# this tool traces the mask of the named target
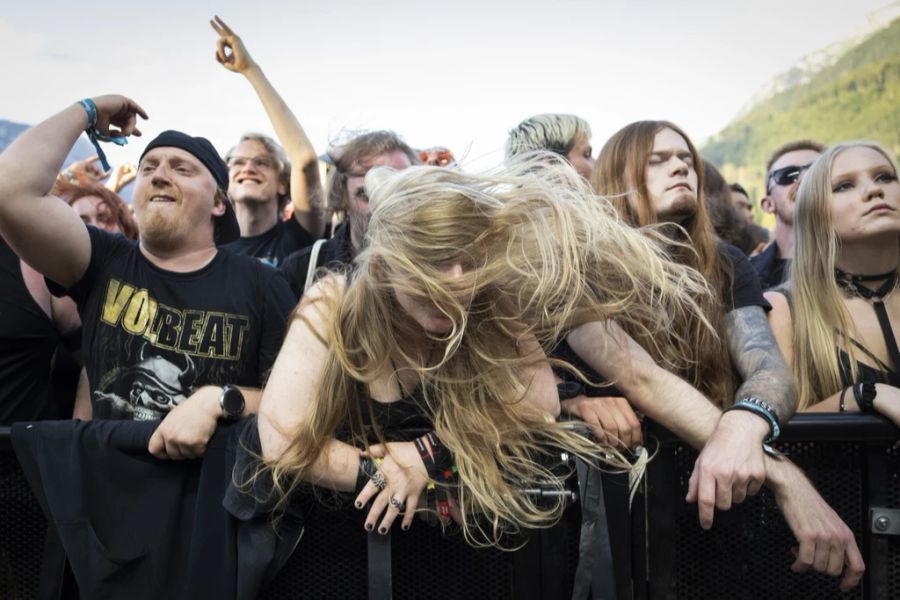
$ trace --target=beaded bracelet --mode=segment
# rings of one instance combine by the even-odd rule
[[[770,433],[764,441],[765,444],[769,444],[777,439],[780,435],[780,424],[775,412],[768,403],[761,399],[753,397],[748,397],[738,401],[723,412],[734,410],[743,410],[754,413],[767,421],[770,427]]]

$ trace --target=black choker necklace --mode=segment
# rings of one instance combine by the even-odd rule
[[[897,284],[898,279],[896,269],[883,274],[865,275],[858,275],[850,274],[836,268],[835,273],[836,283],[850,296],[858,296],[867,299],[874,299],[881,300],[891,292]],[[866,286],[858,284],[863,282],[876,281],[884,280],[881,286],[874,290]]]

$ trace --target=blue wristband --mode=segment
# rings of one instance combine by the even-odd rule
[[[780,435],[780,424],[774,410],[764,401],[758,398],[753,397],[749,397],[740,400],[723,412],[734,410],[744,410],[758,415],[763,418],[769,423],[770,429],[769,436],[764,440],[764,444],[769,444],[777,439]]]
[[[120,146],[127,144],[127,139],[124,135],[114,136],[108,136],[103,134],[96,129],[96,125],[98,114],[96,105],[90,97],[79,101],[79,103],[86,112],[88,119],[88,123],[85,131],[89,139],[96,151],[102,167],[106,171],[110,171],[111,167],[108,162],[105,154],[99,144],[99,141],[110,142]]]
[[[95,104],[91,98],[87,98],[79,101],[79,103],[85,111],[87,113],[88,121],[85,131],[88,132],[92,131],[95,127],[97,119],[97,109]]]

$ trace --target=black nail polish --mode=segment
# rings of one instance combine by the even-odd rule
[[[371,524],[366,524],[365,527],[366,530],[371,532],[373,528],[373,525]]]
[[[362,503],[359,501],[355,502],[356,509],[358,509],[362,508]]]
[[[410,526],[405,524],[405,525],[402,526],[402,530],[404,531],[408,531],[410,528]]]
[[[378,529],[379,533],[383,535],[386,534],[387,530],[383,527],[382,527]]]

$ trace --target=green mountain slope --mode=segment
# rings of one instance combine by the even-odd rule
[[[860,138],[878,141],[896,156],[900,156],[900,18],[848,50],[833,64],[815,73],[807,83],[792,86],[759,103],[737,118],[709,141],[702,150],[704,156],[720,167],[728,180],[741,182],[756,199],[764,195],[764,165],[769,154],[784,142],[804,138],[811,138],[827,144]]]

